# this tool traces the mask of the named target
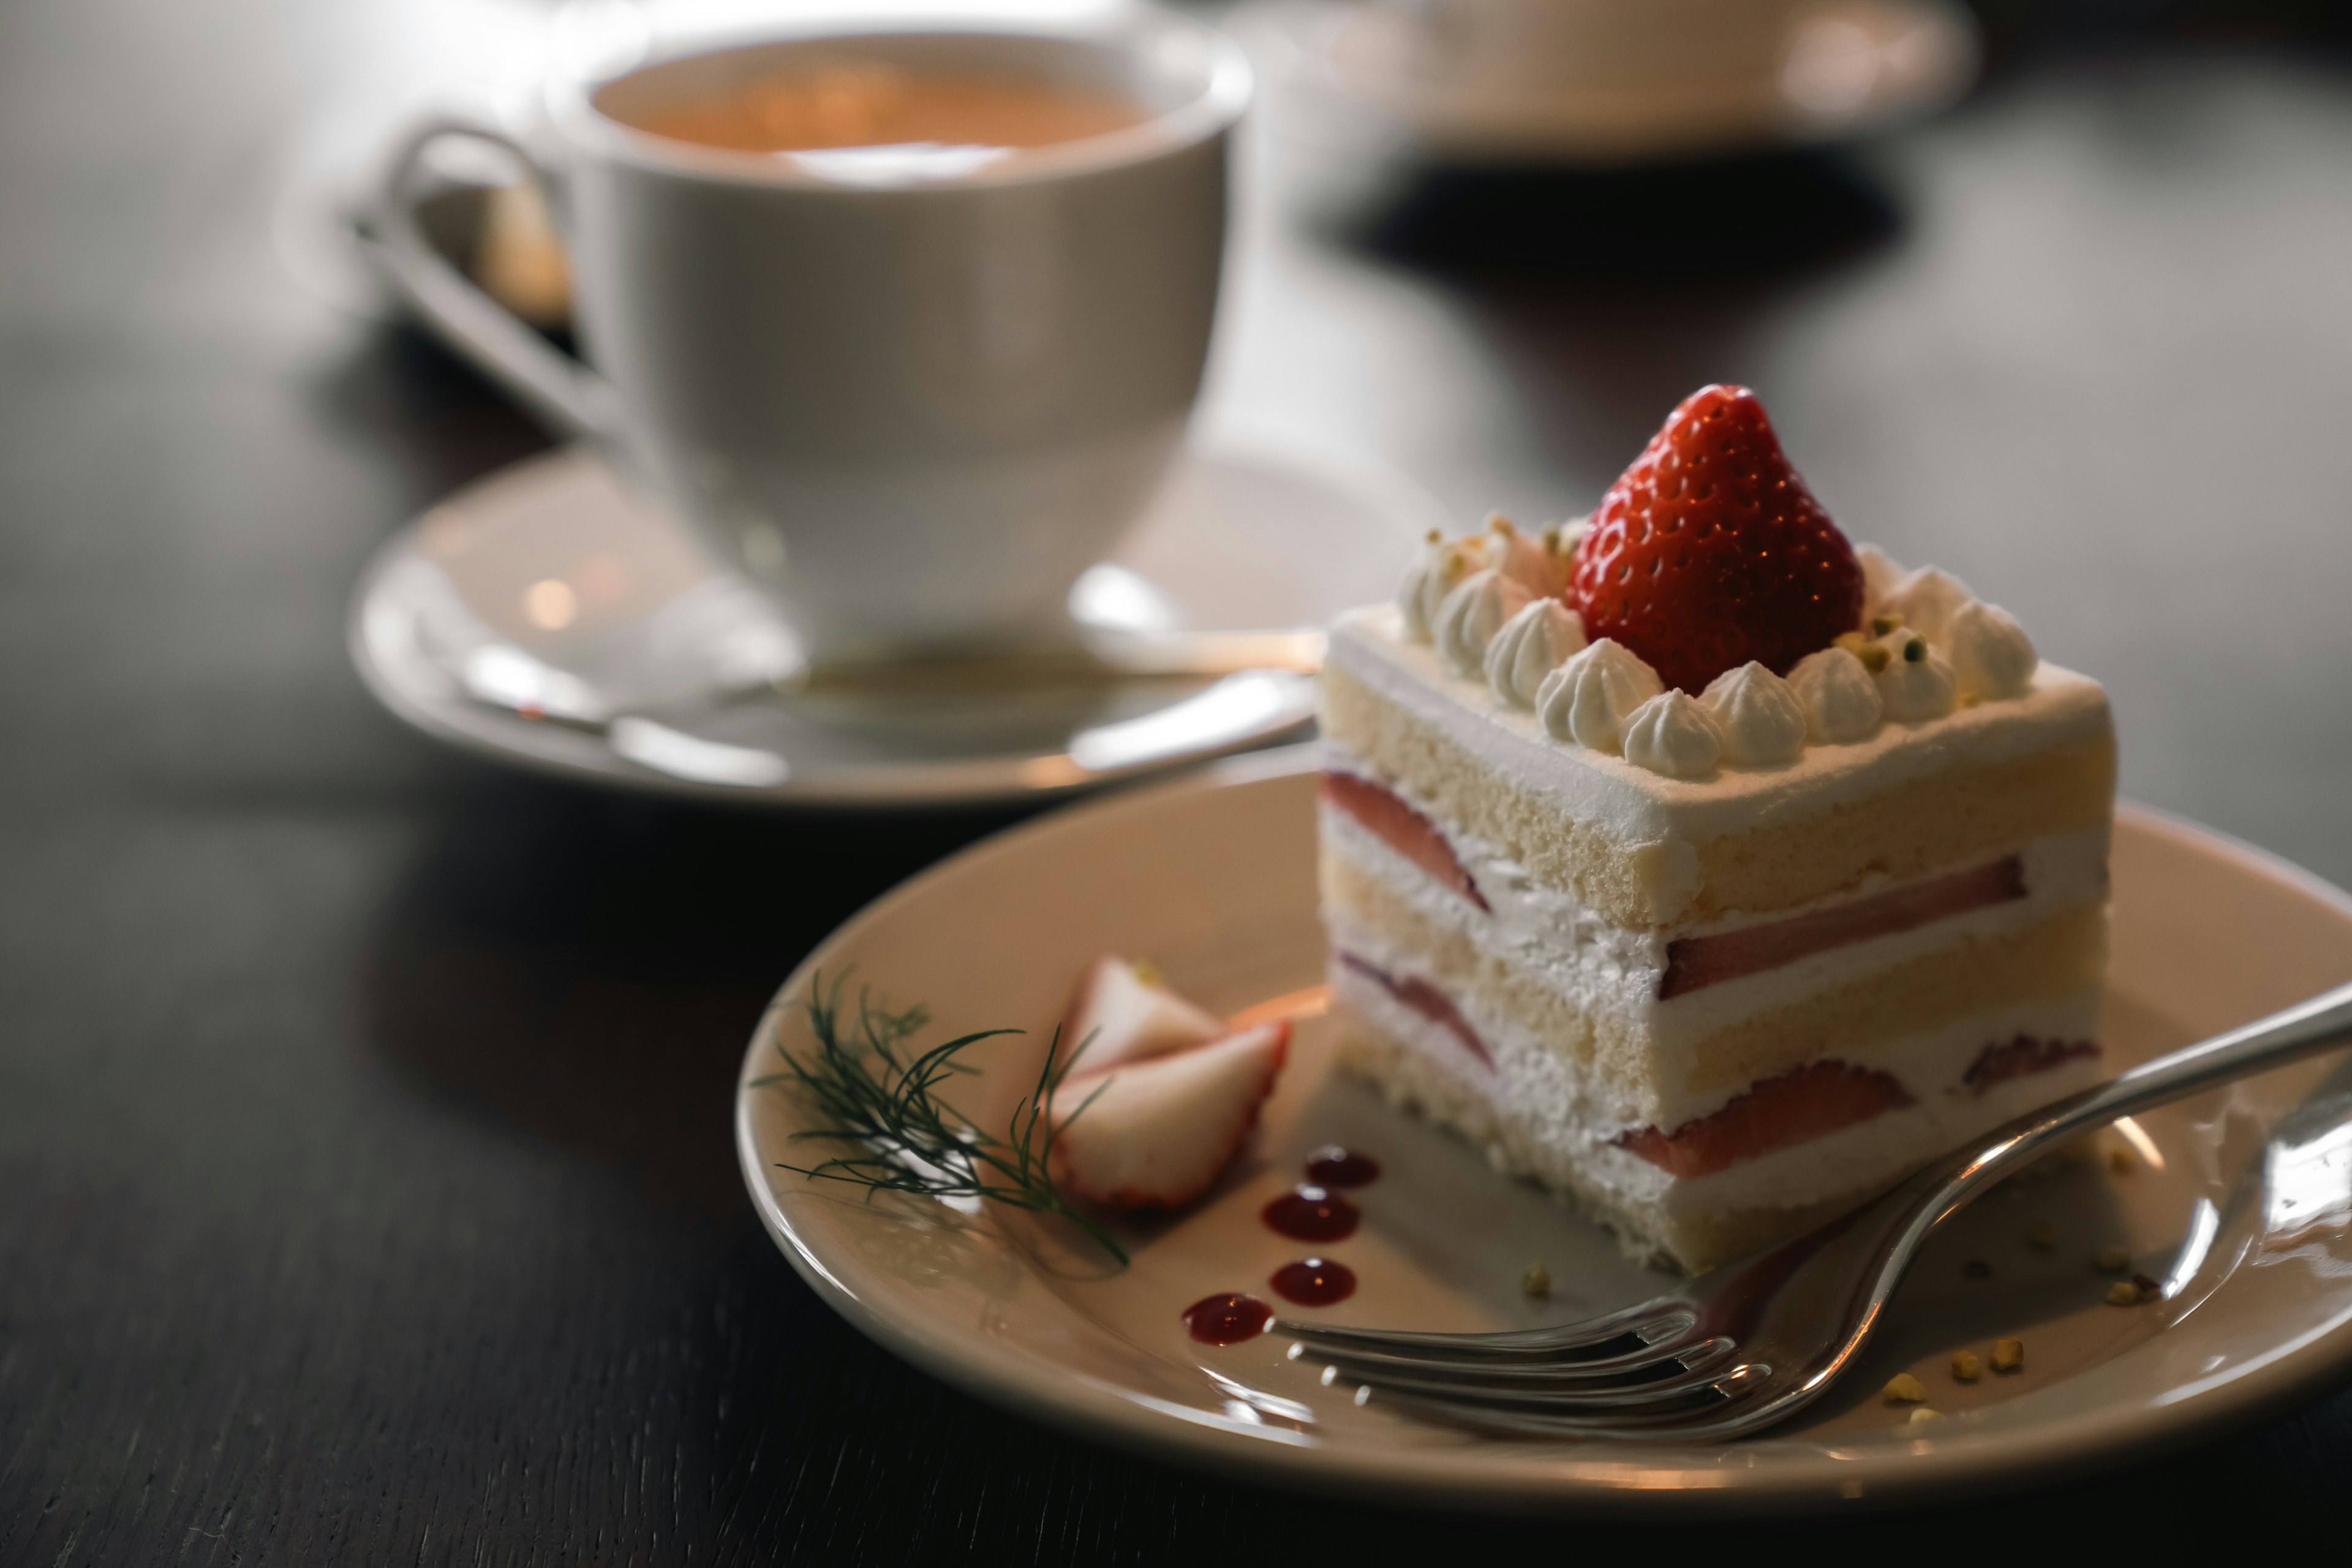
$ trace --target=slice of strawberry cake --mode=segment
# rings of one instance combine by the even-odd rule
[[[1534,538],[1496,519],[1483,534],[1432,542],[1394,604],[1350,612],[1334,627],[1323,685],[1322,897],[1346,1059],[1391,1092],[1485,1146],[1496,1164],[1570,1194],[1645,1254],[1698,1270],[1814,1224],[1976,1132],[2096,1079],[2115,748],[2105,692],[2089,679],[2041,663],[2018,622],[1935,568],[1902,573],[1875,549],[1851,547],[1790,467],[1752,393],[1713,385],[1685,400],[1585,523]]]

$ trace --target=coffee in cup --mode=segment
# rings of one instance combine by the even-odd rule
[[[741,79],[683,100],[632,93],[625,79],[600,94],[600,105],[611,117],[656,135],[703,145],[778,154],[907,149],[971,150],[999,157],[1127,129],[1150,117],[1146,107],[1113,92],[1045,80],[975,74],[908,71],[877,58],[848,54],[803,62],[797,68],[747,72]]]

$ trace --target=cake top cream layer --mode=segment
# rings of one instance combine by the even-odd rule
[[[1709,778],[1668,777],[1611,753],[1552,739],[1532,713],[1497,704],[1485,681],[1451,674],[1435,647],[1407,641],[1398,607],[1382,604],[1348,612],[1332,627],[1327,660],[1369,689],[1433,725],[1505,780],[1557,805],[1564,816],[1629,844],[1676,839],[1696,844],[1801,820],[1957,767],[1976,767],[2105,735],[2112,728],[2105,694],[2097,681],[2043,662],[2021,696],[1956,709],[1943,717],[1915,722],[1888,721],[1857,743],[1808,745],[1794,761],[1765,765],[1722,764]]]

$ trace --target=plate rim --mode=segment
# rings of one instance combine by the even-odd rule
[[[769,1177],[755,1123],[757,1088],[773,1027],[788,999],[849,942],[963,868],[1019,851],[1076,816],[1151,810],[1168,797],[1272,783],[1318,768],[1318,745],[1312,742],[1219,762],[1172,781],[1072,804],[987,836],[916,873],[869,902],[813,948],[777,988],[751,1034],[739,1076],[733,1119],[738,1165],[763,1227],[801,1279],[856,1329],[903,1361],[1000,1409],[1160,1462],[1175,1462],[1255,1484],[1332,1495],[1403,1500],[1459,1512],[1606,1515],[1747,1515],[1909,1504],[1961,1492],[2007,1490],[2114,1467],[2216,1436],[2290,1405],[2352,1362],[2352,1309],[2231,1378],[2168,1404],[2168,1420],[2133,1405],[2107,1405],[2062,1416],[2017,1434],[1951,1436],[1811,1468],[1719,1469],[1709,1486],[1641,1484],[1595,1472],[1625,1469],[1627,1458],[1669,1451],[1596,1447],[1588,1458],[1565,1446],[1482,1444],[1554,1458],[1551,1468],[1432,1467],[1432,1454],[1273,1442],[1205,1412],[1177,1408],[1087,1376],[1038,1380],[1013,1351],[998,1351],[859,1296],[797,1232]],[[2140,829],[2281,882],[2352,920],[2352,894],[2284,858],[2175,813],[2119,797],[2116,814]]]

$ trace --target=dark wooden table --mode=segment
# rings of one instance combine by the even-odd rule
[[[0,10],[0,1563],[941,1561],[982,1550],[1035,1562],[1499,1560],[1742,1544],[1740,1534],[1460,1521],[1258,1492],[1038,1429],[951,1392],[870,1346],[803,1289],[752,1220],[729,1149],[731,1074],[763,997],[802,952],[870,896],[1006,818],[987,813],[822,820],[656,805],[530,781],[436,750],[372,706],[341,654],[343,598],[366,552],[437,494],[541,444],[523,420],[430,346],[305,293],[277,255],[281,194],[335,137],[383,127],[404,96],[513,13],[485,4],[29,1]],[[2009,6],[1994,79],[1957,115],[1862,154],[1631,177],[1430,177],[1349,223],[1261,223],[1236,270],[1215,395],[1274,425],[1381,451],[1469,517],[1494,504],[1541,518],[1586,505],[1679,394],[1709,378],[1759,386],[1799,462],[1849,530],[1951,566],[2018,611],[2050,656],[2109,680],[2125,740],[2125,787],[2351,882],[2352,588],[2352,79],[2308,42],[2211,37],[2166,6]],[[2304,1407],[2100,1479],[1902,1517],[1832,1520],[1802,1538],[1901,1559],[1942,1543],[2147,1553],[2190,1528],[2337,1521],[2352,1479],[2352,1397],[2315,1385]]]

